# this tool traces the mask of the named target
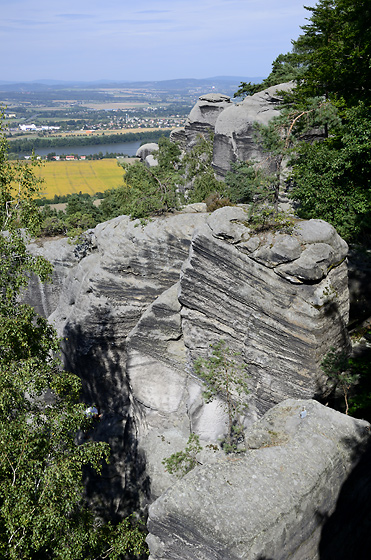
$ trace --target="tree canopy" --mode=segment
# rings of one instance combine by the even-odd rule
[[[302,27],[304,33],[293,43],[294,49],[298,54],[298,61],[306,68],[298,81],[298,91],[307,96],[314,96],[323,95],[335,101],[342,101],[348,106],[356,104],[360,101],[370,103],[371,75],[371,6],[368,0],[320,0],[315,7],[305,7],[311,14],[308,24]]]
[[[78,443],[77,436],[80,430],[89,430],[89,420],[84,413],[86,405],[80,402],[81,383],[78,377],[64,371],[59,360],[59,342],[53,328],[29,306],[23,303],[20,296],[32,271],[45,281],[51,272],[51,266],[46,260],[29,254],[26,245],[28,231],[37,232],[40,216],[34,200],[40,186],[32,165],[10,163],[7,158],[7,146],[4,134],[0,132],[0,412],[0,558],[15,560],[92,560],[96,557],[118,559],[125,552],[139,553],[144,549],[142,533],[128,521],[116,528],[97,522],[84,496],[83,470],[88,465],[99,473],[109,454],[109,445],[88,439]]]
[[[270,76],[260,84],[251,88],[249,84],[242,84],[236,95],[250,94],[263,88],[290,79],[294,82],[292,92],[283,94],[283,108],[280,116],[276,118],[266,127],[260,127],[259,132],[263,148],[269,152],[273,151],[291,164],[292,197],[298,202],[297,213],[302,218],[321,218],[330,222],[347,241],[365,241],[371,232],[371,201],[370,178],[371,166],[370,133],[371,33],[370,18],[371,4],[365,0],[319,0],[315,7],[305,7],[310,14],[307,24],[302,27],[303,32],[293,43],[292,52],[278,57],[274,62]],[[245,174],[245,183],[256,179],[256,175],[251,179]],[[275,147],[271,142],[275,135]]]

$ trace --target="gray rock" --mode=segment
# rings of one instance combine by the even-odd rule
[[[150,155],[147,155],[144,161],[145,165],[150,168],[152,167],[156,167],[158,165],[158,161],[152,154],[148,154]]]
[[[305,224],[291,235],[272,232],[257,235],[246,224],[246,207],[224,207],[210,215],[202,205],[179,214],[153,219],[144,226],[124,215],[97,226],[78,249],[66,245],[64,257],[59,241],[44,248],[61,269],[57,291],[60,296],[49,318],[63,339],[62,348],[66,367],[82,378],[84,402],[99,406],[104,416],[95,437],[108,440],[113,449],[111,462],[106,472],[103,486],[116,511],[125,512],[130,488],[131,503],[136,500],[142,505],[168,488],[172,481],[161,463],[164,458],[184,448],[190,432],[198,434],[203,445],[216,444],[226,435],[228,420],[223,400],[204,403],[202,382],[193,372],[194,359],[209,354],[211,344],[223,338],[247,366],[249,377],[248,413],[240,419],[246,427],[274,405],[289,396],[311,398],[323,388],[323,377],[319,365],[328,348],[347,345],[346,327],[348,308],[346,263],[342,261],[344,246],[336,233],[321,222],[318,227],[327,233],[308,238]],[[318,280],[299,279],[304,254],[309,266],[322,265],[317,246],[326,263]],[[284,277],[276,272],[285,264],[294,267]],[[212,454],[202,459],[205,464],[216,460]],[[36,301],[40,292],[34,292],[29,300]]]
[[[151,155],[153,152],[157,151],[159,147],[157,143],[146,143],[139,147],[139,148],[136,153],[136,157],[140,158],[142,162],[144,162],[147,156]]]
[[[146,495],[147,483],[141,477],[143,463],[133,433],[135,433],[130,385],[127,375],[127,338],[147,309],[157,297],[178,281],[181,267],[188,254],[190,242],[194,229],[206,219],[205,215],[188,213],[154,220],[143,226],[137,221],[130,221],[129,217],[122,216],[99,225],[94,229],[96,245],[93,251],[70,268],[61,289],[58,306],[49,318],[62,339],[62,348],[65,368],[81,376],[83,387],[83,399],[88,404],[96,403],[103,414],[101,429],[97,436],[109,442],[113,450],[111,461],[105,472],[104,481],[97,486],[93,481],[90,486],[105,495],[116,512],[127,513],[126,507],[134,497],[128,498],[128,488],[135,488],[137,492]]]
[[[44,240],[31,243],[28,246],[29,252],[35,256],[43,256],[53,264],[53,270],[51,282],[45,283],[41,283],[36,276],[31,275],[30,282],[28,288],[25,292],[23,297],[25,302],[31,304],[39,314],[46,318],[54,312],[58,305],[61,291],[71,268],[75,266],[77,262],[77,258],[74,252],[75,247],[69,243],[68,239],[62,238],[63,239]]]
[[[231,105],[223,110],[218,117],[215,126],[213,165],[217,175],[223,178],[230,169],[231,163],[237,160],[245,161],[250,160],[264,161],[267,156],[262,151],[255,139],[254,123],[266,125],[271,119],[279,114],[281,99],[277,93],[281,90],[288,90],[292,87],[291,83],[274,86],[246,98],[243,102]]]
[[[239,207],[223,207],[213,212],[207,222],[207,223],[211,230],[213,235],[218,238],[227,240],[232,243],[237,243],[243,240],[245,235],[248,239],[250,236],[246,224],[248,216],[246,209]]]
[[[209,136],[211,132],[213,132],[217,118],[224,109],[232,104],[230,98],[222,94],[213,93],[200,96],[198,101],[189,114],[185,127],[185,133],[187,140],[187,145],[189,149],[197,140],[199,134]]]
[[[182,208],[182,213],[203,213],[207,212],[207,207],[206,203],[193,203],[187,205]]]
[[[354,465],[369,436],[369,423],[342,415],[314,401],[286,400],[272,409],[246,435],[251,448],[245,455],[220,458],[216,464],[197,467],[172,487],[150,506],[148,519],[150,560],[237,560],[241,559],[255,560],[266,558],[277,560],[319,560],[319,545],[322,528],[327,517],[334,512],[341,487]],[[304,407],[306,414],[301,414]]]
[[[349,308],[346,265],[343,261],[342,243],[331,238],[332,245],[321,244],[322,251],[326,252],[325,266],[320,267],[321,275],[316,279],[304,277],[302,264],[305,257],[309,270],[320,265],[316,245],[306,245],[298,235],[293,234],[291,242],[279,232],[252,236],[253,245],[248,253],[246,247],[251,233],[244,223],[244,211],[240,208],[227,207],[218,210],[194,234],[189,257],[182,269],[179,297],[182,307],[181,313],[184,339],[192,360],[207,352],[208,345],[222,339],[241,356],[248,369],[250,392],[248,399],[250,421],[263,413],[288,396],[310,398],[324,390],[324,377],[320,365],[324,355],[333,347],[343,347],[350,344],[346,330]],[[283,275],[281,261],[295,259],[289,262],[290,274]]]
[[[184,127],[178,127],[180,128],[173,129],[170,134],[170,140],[177,143],[180,147],[182,150],[186,150],[187,144],[187,139]]]

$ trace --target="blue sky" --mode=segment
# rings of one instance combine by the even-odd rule
[[[1,0],[0,46],[3,57],[1,80],[15,81],[49,79],[92,81],[101,79],[122,80],[158,80],[180,78],[199,78],[215,76],[266,76],[270,71],[272,62],[278,54],[291,50],[291,39],[296,39],[305,20],[309,15],[300,0],[143,0],[136,1],[111,0]],[[315,5],[315,1],[307,0],[306,5]]]

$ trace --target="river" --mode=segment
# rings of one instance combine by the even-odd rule
[[[68,146],[56,148],[52,147],[44,148],[39,148],[35,151],[36,155],[43,156],[53,152],[57,155],[63,155],[76,154],[80,156],[83,155],[93,155],[102,152],[104,156],[106,152],[111,153],[121,153],[130,156],[135,156],[137,151],[141,144],[141,141],[134,141],[130,142],[126,142],[114,144],[104,144],[88,146]],[[30,153],[22,153],[18,154],[20,158],[31,155]]]

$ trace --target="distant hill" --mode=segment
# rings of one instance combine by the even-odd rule
[[[102,80],[91,82],[83,82],[48,80],[39,80],[27,82],[23,82],[11,83],[0,80],[0,91],[5,92],[37,92],[66,89],[80,89],[115,88],[129,88],[144,89],[162,92],[184,93],[195,92],[203,90],[207,91],[212,90],[228,93],[236,91],[241,81],[257,83],[262,81],[264,77],[228,76],[217,76],[213,77],[200,79],[189,78],[154,81],[138,81],[134,82],[126,81],[116,81]]]

